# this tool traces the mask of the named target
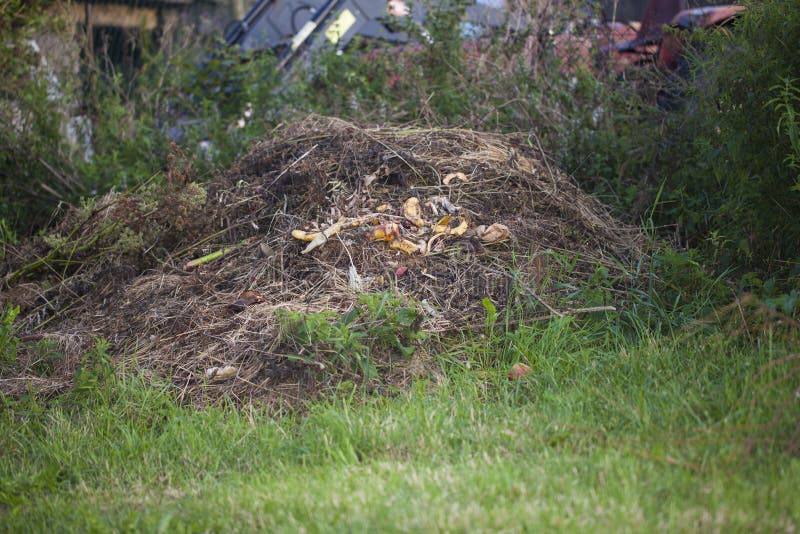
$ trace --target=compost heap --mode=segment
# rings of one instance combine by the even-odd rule
[[[313,116],[277,130],[221,175],[202,187],[193,181],[191,167],[178,151],[172,156],[165,185],[147,185],[127,194],[112,194],[67,212],[50,234],[6,251],[1,300],[22,307],[15,328],[21,339],[15,363],[0,367],[0,386],[5,393],[18,394],[33,390],[48,396],[70,388],[77,368],[88,363],[97,339],[107,340],[111,357],[146,377],[173,381],[187,401],[202,402],[222,396],[284,401],[302,398],[341,377],[358,375],[357,369],[332,364],[337,344],[300,346],[288,340],[280,314],[325,312],[331,322],[363,309],[359,294],[385,294],[420,315],[411,327],[446,335],[477,326],[483,332],[488,298],[500,312],[512,305],[521,321],[569,313],[585,303],[567,300],[599,270],[622,281],[642,257],[642,235],[612,219],[600,204],[582,192],[548,162],[531,137],[435,129],[363,129],[338,119]],[[371,355],[382,372],[378,382],[410,376],[424,367],[426,347],[418,340],[415,355],[393,353],[391,348]]]

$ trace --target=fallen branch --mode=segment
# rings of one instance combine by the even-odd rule
[[[551,314],[530,317],[505,321],[503,325],[516,325],[528,323],[545,321],[553,319],[589,313],[612,311],[618,311],[614,306],[595,306],[597,307],[571,308]],[[466,328],[473,329],[480,329],[485,327],[485,322],[468,324]],[[449,331],[460,330],[462,327],[453,325],[453,327],[444,329],[445,332]]]

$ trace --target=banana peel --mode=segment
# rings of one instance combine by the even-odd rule
[[[406,219],[417,227],[422,227],[426,224],[421,215],[420,201],[415,197],[411,197],[404,202],[403,207],[403,214]]]
[[[343,218],[321,232],[310,233],[299,230],[292,230],[291,235],[296,239],[309,242],[307,246],[301,253],[305,255],[323,244],[329,239],[341,231],[348,228],[353,228],[359,226],[370,218],[366,215],[365,217],[349,218]]]
[[[307,242],[313,241],[317,236],[320,232],[307,232],[302,230],[296,229],[297,230],[292,230],[291,235],[295,239]]]
[[[396,239],[389,242],[389,247],[394,250],[399,250],[407,254],[412,254],[419,251],[419,245],[407,239],[403,238],[401,239]]]
[[[436,224],[432,226],[432,230],[434,234],[446,233],[449,229],[449,224],[451,220],[451,215],[446,215],[439,220]]]
[[[458,226],[449,230],[449,235],[453,236],[458,237],[462,236],[468,229],[468,225],[467,221],[462,219]]]
[[[224,380],[235,376],[237,372],[237,368],[230,365],[220,367],[211,367],[205,371],[205,376],[207,380]]]
[[[434,234],[444,234],[456,237],[462,236],[468,230],[468,225],[467,220],[461,219],[459,224],[454,228],[450,228],[449,225],[452,219],[451,215],[446,215],[431,227]]]

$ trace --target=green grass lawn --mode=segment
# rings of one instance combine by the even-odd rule
[[[795,397],[797,361],[764,366],[797,350],[769,338],[745,343],[712,333],[701,336],[642,334],[628,340],[602,321],[582,324],[565,319],[480,341],[466,340],[441,356],[442,381],[417,381],[407,390],[368,395],[352,384],[343,384],[336,393],[295,413],[271,416],[254,408],[217,407],[200,410],[176,405],[171,388],[146,385],[133,375],[100,373],[95,390],[76,391],[48,405],[5,399],[0,432],[0,529],[11,531],[326,531],[511,531],[534,530],[603,531],[795,531],[800,523],[800,458],[785,454],[800,415]],[[534,371],[526,381],[509,382],[505,374],[509,364],[525,360]]]

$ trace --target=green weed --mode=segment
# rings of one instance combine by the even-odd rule
[[[2,312],[2,316],[0,316],[0,364],[7,365],[12,364],[16,361],[19,338],[15,335],[14,328],[14,322],[20,311],[19,306],[6,305]]]
[[[378,367],[390,363],[395,354],[405,358],[410,357],[416,349],[415,344],[424,337],[420,330],[422,315],[416,303],[385,293],[360,295],[356,307],[341,317],[329,312],[309,313],[278,310],[277,315],[282,331],[282,341],[296,352],[292,358],[319,365],[324,369],[327,364],[333,366],[333,370],[344,370],[357,371],[366,379],[379,377]]]

